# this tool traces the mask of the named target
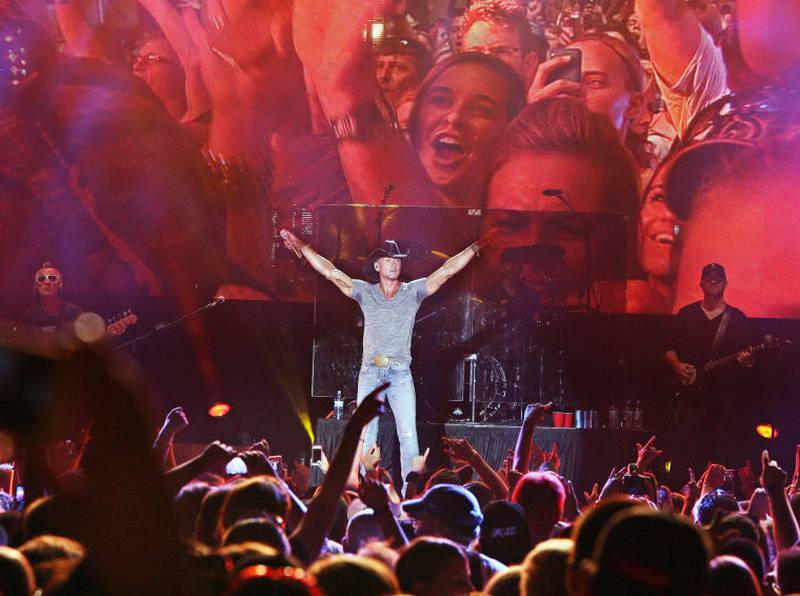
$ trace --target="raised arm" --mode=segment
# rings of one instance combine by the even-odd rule
[[[762,471],[760,480],[762,487],[766,490],[769,500],[770,512],[773,519],[773,530],[776,547],[781,550],[794,546],[800,538],[800,529],[792,511],[786,491],[786,483],[788,476],[785,471],[781,469],[775,461],[770,459],[768,451],[764,450],[762,454]]]
[[[463,250],[446,261],[442,266],[426,278],[426,289],[429,296],[439,290],[445,283],[463,269],[474,257],[479,256],[482,250],[494,244],[495,234],[494,230],[490,230],[473,243]]]
[[[343,293],[348,297],[352,296],[353,286],[353,280],[343,272],[339,270],[328,260],[320,255],[313,249],[288,230],[282,229],[280,235],[286,248],[290,250],[299,256],[301,255],[306,258],[311,266],[319,273],[334,284]]]
[[[547,404],[530,404],[526,407],[525,418],[521,427],[514,453],[513,469],[523,474],[528,473],[530,466],[533,434],[536,426],[542,423],[545,413],[553,407],[552,401]]]
[[[676,84],[699,47],[701,32],[700,22],[685,0],[636,0],[636,8],[645,41],[654,66],[669,87]]]
[[[508,498],[509,489],[502,477],[483,459],[478,451],[465,439],[458,439],[443,437],[444,449],[446,454],[455,462],[465,462],[470,465],[484,483],[491,489],[495,499],[504,499]]]
[[[388,387],[387,383],[377,388],[367,395],[348,422],[338,448],[329,469],[324,478],[317,494],[309,505],[305,516],[291,537],[301,543],[309,560],[316,559],[332,525],[335,515],[338,502],[346,486],[349,474],[359,446],[363,428],[376,416],[382,413],[384,404],[380,395]]]
[[[388,10],[392,0],[296,0],[294,4],[293,29],[295,47],[303,65],[307,80],[313,87],[322,112],[323,127],[334,139],[353,202],[371,204],[379,201],[385,188],[390,184],[394,187],[393,201],[420,201],[414,197],[426,197],[429,202],[441,203],[446,200],[432,183],[396,121],[394,110],[387,105],[377,84],[370,44],[363,41],[363,31],[368,20],[382,15]]]

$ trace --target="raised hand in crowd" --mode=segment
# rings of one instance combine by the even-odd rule
[[[565,497],[564,507],[562,517],[563,521],[574,522],[580,514],[580,505],[572,481],[563,476],[558,475],[558,477],[564,487]]]
[[[701,497],[717,489],[722,488],[725,482],[725,468],[720,464],[711,462],[708,466],[701,479],[702,484]]]
[[[620,485],[623,477],[627,471],[627,467],[623,466],[621,468],[613,467],[612,468],[604,485],[600,492],[599,499],[601,501],[609,497],[620,494]]]
[[[409,543],[397,520],[394,516],[390,507],[390,498],[388,490],[380,480],[364,478],[360,482],[358,496],[365,505],[373,510],[385,537],[389,540],[392,547],[397,548]]]
[[[542,465],[549,471],[552,471],[558,474],[560,470],[561,461],[558,452],[558,445],[554,442],[552,447],[550,451],[544,453],[544,461]]]
[[[668,486],[663,485],[658,487],[656,494],[656,504],[658,509],[666,513],[673,514],[675,513],[674,505],[672,497],[672,493]]]
[[[663,450],[660,450],[655,447],[656,436],[654,434],[644,445],[636,443],[637,458],[636,462],[638,468],[641,473],[647,472],[655,459],[663,454]]]
[[[526,405],[523,423],[518,436],[514,454],[513,469],[523,474],[527,473],[530,469],[533,438],[534,431],[536,426],[541,425],[547,412],[551,410],[553,406],[552,401],[545,404],[537,403]]]
[[[381,461],[381,453],[380,448],[377,444],[373,444],[371,448],[366,451],[361,457],[361,462],[366,472],[369,473],[376,470]]]
[[[776,546],[780,549],[788,548],[796,544],[800,536],[800,530],[796,519],[792,511],[786,491],[786,486],[788,475],[775,461],[770,458],[768,451],[764,450],[761,458],[762,468],[760,480],[761,485],[765,490],[769,499],[770,510],[773,520],[773,529]]]
[[[229,461],[237,455],[235,449],[219,441],[214,441],[206,446],[202,453],[171,469],[164,473],[164,482],[171,494],[175,494],[184,485],[200,475],[207,472],[221,476],[225,475],[225,469]]]
[[[585,506],[589,507],[593,507],[599,500],[600,496],[599,485],[598,483],[594,483],[592,487],[591,492],[584,491],[583,494]]]
[[[747,510],[748,515],[753,519],[759,521],[765,519],[769,512],[769,498],[765,488],[757,488],[752,494],[750,498]]]
[[[412,461],[411,467],[411,471],[423,475],[427,473],[427,461],[430,451],[430,447],[428,447],[423,454],[415,456]]]
[[[752,468],[750,460],[746,460],[746,464],[736,470],[739,478],[744,498],[749,498],[758,486],[758,483],[754,472]]]
[[[274,477],[279,477],[269,461],[269,456],[259,449],[250,449],[237,454],[244,462],[247,467],[247,476],[251,476],[266,475]]]
[[[696,480],[694,471],[690,466],[688,469],[689,479],[687,483],[682,487],[680,492],[683,497],[683,504],[681,512],[684,516],[691,518],[693,509],[701,494],[701,482]]]
[[[495,499],[506,499],[509,493],[507,484],[497,472],[484,460],[480,454],[470,443],[467,439],[462,439],[443,437],[444,451],[454,464],[467,464],[477,473],[480,478],[491,490]]]
[[[544,450],[534,441],[532,444],[531,467],[535,470],[539,470],[541,466],[545,463],[546,454]]]
[[[569,63],[572,58],[568,55],[561,55],[548,59],[539,65],[532,83],[527,92],[526,100],[529,105],[552,97],[569,97],[583,99],[587,94],[581,83],[561,78],[548,82],[553,72]]]
[[[338,448],[328,471],[324,478],[316,495],[309,504],[307,511],[299,525],[292,534],[292,538],[302,544],[304,551],[302,557],[307,563],[316,558],[320,552],[334,521],[339,499],[344,491],[355,460],[357,451],[361,443],[364,429],[371,420],[382,413],[385,408],[385,398],[383,394],[390,384],[384,383],[368,394],[357,408],[347,423]]]
[[[163,466],[167,465],[168,458],[171,458],[170,467],[175,467],[173,448],[173,443],[176,435],[189,426],[189,421],[182,407],[178,406],[169,411],[155,440],[153,447],[156,452],[157,457]]]
[[[294,485],[295,492],[301,495],[304,495],[308,487],[310,475],[310,468],[301,461],[295,461],[291,479]]]
[[[789,495],[791,496],[799,490],[798,484],[800,483],[800,444],[797,444],[795,451],[795,463],[794,470],[791,482],[789,488]]]

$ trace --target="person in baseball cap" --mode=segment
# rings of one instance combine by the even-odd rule
[[[452,484],[439,484],[429,489],[423,497],[403,503],[403,510],[414,519],[417,537],[425,535],[446,538],[467,547],[478,537],[483,515],[477,500],[473,494],[461,486]],[[467,554],[470,560],[471,580],[474,586],[480,591],[492,575],[507,568],[504,564],[481,553],[469,550]]]
[[[717,263],[710,263],[705,265],[702,270],[701,279],[711,278],[715,278],[720,279],[724,281],[726,280],[726,273],[724,268],[721,264]]]

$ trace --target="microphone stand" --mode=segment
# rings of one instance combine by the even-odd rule
[[[224,303],[226,298],[220,296],[215,298],[210,302],[189,313],[182,315],[175,319],[167,322],[162,321],[154,325],[153,328],[126,342],[115,347],[112,351],[116,351],[130,347],[134,347],[144,340],[154,336],[175,326],[186,320],[193,318]]]
[[[605,239],[595,231],[586,213],[577,211],[572,204],[564,195],[564,191],[559,189],[550,196],[555,196],[566,206],[568,210],[575,214],[584,221],[586,227],[584,235],[585,247],[586,274],[585,281],[586,303],[586,312],[589,313],[593,312],[591,298],[594,291],[591,275],[591,268],[592,264],[591,253],[591,236],[596,235],[606,245]],[[601,312],[595,295],[595,307],[594,312]]]

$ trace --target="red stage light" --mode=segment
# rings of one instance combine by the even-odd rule
[[[778,429],[774,428],[771,424],[759,424],[756,428],[756,432],[762,437],[768,439],[775,439],[778,435]]]
[[[212,417],[219,418],[223,417],[229,413],[232,407],[228,404],[223,402],[216,402],[210,407],[208,411],[208,415]]]

